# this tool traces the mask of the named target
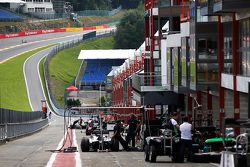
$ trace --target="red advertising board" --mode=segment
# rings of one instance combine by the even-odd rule
[[[25,32],[12,33],[8,34],[0,34],[0,39],[3,38],[11,38],[25,36],[35,35],[44,34],[52,33],[61,32],[65,32],[65,28],[54,28],[54,29],[38,30],[36,30]]]
[[[5,38],[12,38],[26,36],[35,35],[44,34],[53,33],[62,32],[66,32],[66,28],[55,28],[53,29],[37,30],[30,31],[24,32],[11,33],[7,34],[0,34],[0,39]],[[83,27],[82,31],[87,30],[96,30],[96,26],[93,26],[89,27]],[[102,25],[102,28],[109,28],[109,25]]]

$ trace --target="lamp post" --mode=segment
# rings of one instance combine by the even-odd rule
[[[194,131],[196,127],[196,111],[201,107],[203,106],[199,104],[195,96],[194,98],[195,104],[198,106],[194,107],[194,111],[193,120],[194,123],[193,126]]]
[[[101,108],[101,85],[100,83],[99,90],[99,96],[100,94],[99,101],[99,105]]]

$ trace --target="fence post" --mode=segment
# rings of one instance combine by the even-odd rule
[[[4,139],[7,139],[7,128],[8,130],[7,123],[7,112],[9,111],[5,110],[4,111]]]

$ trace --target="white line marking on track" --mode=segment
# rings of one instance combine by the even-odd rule
[[[82,34],[83,33],[79,33],[79,34],[72,35],[63,37],[54,38],[43,40],[38,41],[30,42],[26,44],[12,46],[7,48],[0,49],[0,52],[6,50],[15,48],[19,46],[26,45],[30,45],[35,43],[47,41],[61,39],[71,37],[78,36]],[[29,50],[24,52],[23,52],[19,54],[6,59],[0,62],[0,64],[5,62],[22,54],[31,51]],[[38,48],[31,49],[34,50],[42,47],[36,47]],[[41,46],[43,47],[45,46]]]
[[[48,49],[51,49],[49,48],[48,48],[44,50],[42,50],[34,54],[26,59],[23,65],[23,71],[24,77],[26,88],[27,93],[30,106],[33,112],[34,110],[34,109],[31,103],[30,95],[29,92],[29,88],[27,82],[25,70],[26,66],[26,62],[32,57],[39,53],[44,51]],[[41,79],[39,73],[39,63],[37,64],[38,68],[37,71],[38,69],[38,74],[40,81],[41,84]],[[44,89],[43,91],[43,96],[44,94]],[[43,87],[42,88],[43,90]]]
[[[33,56],[35,56],[33,55],[29,57],[28,57],[25,61],[23,65],[23,73],[26,87],[27,97],[28,95],[29,104],[31,108],[32,111],[34,111],[34,109],[31,103],[31,101],[29,91],[28,83],[27,82],[25,70],[26,66],[26,62]]]
[[[40,63],[44,57],[45,57],[49,54],[45,54],[47,55],[42,56],[37,65],[37,70],[39,79],[41,86],[44,98],[46,99],[45,93],[42,82],[42,79],[41,79],[39,67]],[[42,72],[43,72],[43,71],[42,70]]]

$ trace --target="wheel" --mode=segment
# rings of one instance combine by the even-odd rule
[[[87,138],[82,138],[81,143],[81,148],[82,152],[89,152],[89,148],[90,150],[89,145],[89,139]]]
[[[150,148],[149,152],[150,162],[153,162],[151,163],[156,162],[157,156],[157,150],[155,146],[153,144]]]
[[[115,139],[112,139],[111,146],[111,150],[114,151],[119,151],[119,140]]]
[[[150,162],[149,161],[150,156],[149,158],[150,153],[149,155],[150,148],[149,145],[146,145],[144,149],[144,157],[146,162]]]

